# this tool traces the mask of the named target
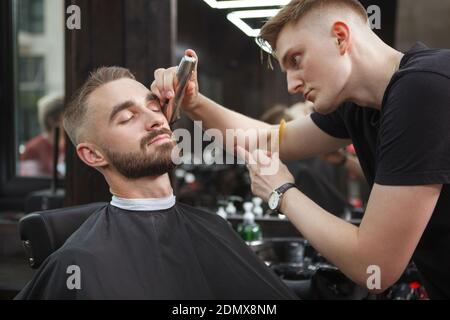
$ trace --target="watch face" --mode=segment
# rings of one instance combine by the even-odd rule
[[[273,210],[277,209],[279,201],[279,195],[276,191],[272,192],[269,198],[268,203],[270,209]]]

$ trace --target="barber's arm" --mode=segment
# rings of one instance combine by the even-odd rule
[[[197,75],[197,69],[195,69],[186,89],[183,100],[181,104],[184,112],[193,120],[202,121],[202,125],[204,129],[214,128],[220,130],[225,138],[226,129],[242,129],[240,130],[256,129],[260,130],[259,139],[267,139],[267,132],[271,131],[278,132],[278,126],[273,126],[246,116],[226,108],[218,104],[199,93],[199,89]],[[338,139],[333,137],[325,133],[318,128],[308,116],[307,118],[294,121],[288,123],[284,134],[281,141],[280,151],[282,160],[303,159],[314,155],[332,151],[349,144],[350,140]],[[165,69],[157,69],[154,74],[155,78],[151,86],[151,91],[158,96],[162,102],[172,99],[177,86],[176,73],[176,67]],[[192,50],[186,50],[185,54],[194,57],[199,61],[196,53]],[[249,146],[240,145],[249,150]]]
[[[243,115],[228,109],[218,104],[199,93],[199,88],[197,76],[197,65],[186,88],[181,106],[184,112],[194,121],[202,121],[202,128],[207,129],[214,128],[220,130],[225,138],[226,129],[243,129],[241,130],[254,129],[264,130],[267,132],[277,128],[268,124]],[[174,97],[174,93],[178,84],[176,77],[176,73],[177,67],[172,67],[167,69],[157,69],[154,74],[155,78],[150,88],[153,93],[157,95],[162,102],[169,101]],[[192,50],[186,50],[185,54],[194,57],[198,60],[196,53]]]
[[[355,282],[365,287],[369,277],[368,266],[379,266],[381,273],[381,287],[374,292],[384,291],[398,280],[409,262],[430,218],[439,197],[442,185],[404,186],[387,186],[375,184],[372,190],[367,208],[359,228],[337,217],[323,209],[307,197],[299,190],[295,188],[289,189],[282,197],[280,211],[285,214],[312,246],[350,278]],[[276,154],[269,157],[261,152],[257,152],[252,155],[239,148],[240,155],[246,157],[248,162],[251,156],[253,163],[248,165],[252,183],[252,192],[267,201],[270,193],[285,183],[295,181],[285,166],[281,163]],[[278,165],[279,169],[276,174],[267,175],[261,174],[263,167]]]

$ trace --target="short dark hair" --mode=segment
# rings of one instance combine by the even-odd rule
[[[87,110],[87,100],[92,92],[103,85],[115,80],[118,80],[124,78],[135,79],[134,75],[128,69],[111,65],[110,67],[102,67],[97,69],[91,73],[86,81],[79,90],[76,91],[71,101],[67,106],[63,114],[63,125],[70,139],[75,146],[84,138],[80,135],[82,127],[86,120],[85,118]]]

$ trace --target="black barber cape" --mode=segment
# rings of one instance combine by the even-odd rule
[[[279,278],[259,259],[222,218],[177,202],[172,208],[155,211],[129,211],[108,204],[92,214],[88,219],[66,242],[62,247],[47,258],[34,277],[19,294],[15,299],[294,299],[295,297]],[[74,277],[78,271],[79,287]]]

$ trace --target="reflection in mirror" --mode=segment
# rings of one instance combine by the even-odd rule
[[[65,143],[61,125],[61,115],[64,104],[64,1],[44,0],[14,0],[14,33],[15,42],[14,51],[15,89],[16,103],[15,108],[16,136],[16,174],[20,176],[33,177],[52,177],[54,164],[53,153],[58,152],[57,172],[60,177],[64,176],[65,171],[64,156]],[[55,129],[60,132],[56,152],[55,144]]]

